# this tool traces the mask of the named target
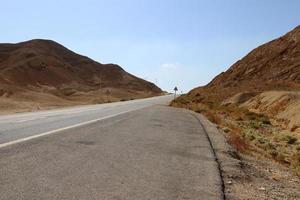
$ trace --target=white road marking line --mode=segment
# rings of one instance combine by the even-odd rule
[[[32,118],[15,121],[18,123],[27,122],[27,121],[31,121],[39,119],[42,119],[46,117],[34,117],[36,118]]]
[[[129,110],[115,114],[110,115],[100,118],[99,118],[92,120],[88,121],[73,125],[58,129],[46,132],[40,134],[34,135],[27,137],[23,138],[8,142],[0,144],[0,148],[6,147],[11,145],[16,144],[27,141],[40,137],[48,135],[59,132],[69,129],[79,127],[85,125],[86,125],[99,121],[110,118],[123,114],[137,110],[141,109],[142,108],[139,108],[135,109]]]
[[[18,123],[26,122],[27,121],[31,121],[33,119],[27,119],[23,120],[15,121]]]

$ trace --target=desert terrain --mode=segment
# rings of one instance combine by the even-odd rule
[[[300,26],[281,37],[265,44],[255,49],[224,72],[215,77],[208,85],[196,88],[174,100],[171,106],[187,108],[205,115],[211,122],[215,123],[224,134],[228,142],[238,151],[242,170],[247,178],[232,178],[236,183],[231,182],[225,187],[233,189],[238,199],[243,199],[247,196],[255,195],[256,199],[296,199],[300,197],[298,193],[292,192],[288,188],[299,188],[300,164],[300,75]],[[258,187],[263,182],[265,186]]]
[[[152,83],[146,81],[124,71],[120,66],[113,64],[101,64],[85,56],[80,55],[51,40],[44,40],[39,39],[13,44],[0,44],[0,114],[6,113],[30,111],[68,106],[130,100],[133,99],[162,95],[162,90]]]

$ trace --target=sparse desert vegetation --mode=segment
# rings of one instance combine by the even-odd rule
[[[296,174],[300,175],[300,164],[299,160],[300,148],[300,138],[298,134],[289,130],[287,130],[278,125],[273,125],[270,118],[266,115],[252,112],[245,108],[234,105],[221,105],[216,103],[208,102],[207,104],[195,101],[195,99],[191,99],[189,100],[187,96],[182,96],[172,102],[172,106],[179,107],[183,107],[205,115],[210,121],[218,125],[223,130],[228,141],[238,150],[243,153],[258,153],[275,160],[293,170]]]
[[[300,143],[300,106],[300,75],[299,71],[300,63],[300,25],[290,32],[279,38],[260,46],[252,51],[243,58],[230,67],[227,71],[220,74],[213,79],[210,83],[205,86],[196,88],[192,90],[187,94],[176,99],[170,104],[173,106],[186,108],[205,115],[210,121],[218,125],[224,132],[229,142],[239,151],[250,154],[256,153],[275,160],[283,165],[288,167],[297,174],[300,175],[299,149]]]

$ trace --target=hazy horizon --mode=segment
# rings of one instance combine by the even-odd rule
[[[164,90],[171,91],[176,84],[180,91],[186,92],[195,87],[206,84],[215,76],[228,68],[254,48],[264,43],[279,37],[299,25],[300,17],[298,10],[300,2],[295,0],[285,1],[268,0],[262,1],[244,1],[232,0],[224,2],[220,0],[212,1],[190,0],[144,1],[133,0],[129,1],[63,1],[40,1],[30,0],[22,2],[11,1],[2,3],[3,10],[1,14],[2,33],[0,37],[0,43],[15,43],[35,39],[51,39],[78,53],[89,57],[101,63],[115,63],[121,66],[130,73],[155,83]]]

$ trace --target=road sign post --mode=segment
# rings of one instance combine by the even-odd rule
[[[176,97],[176,93],[178,90],[177,86],[175,86],[174,91],[175,92],[174,95],[174,100]]]

